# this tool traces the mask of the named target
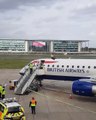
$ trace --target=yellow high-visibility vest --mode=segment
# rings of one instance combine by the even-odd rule
[[[29,66],[31,68],[33,68],[33,64],[31,62]]]
[[[6,92],[4,88],[2,91],[2,95],[5,95]]]
[[[0,94],[2,92],[3,88],[0,84]]]
[[[32,100],[31,102],[31,106],[36,106],[36,100]]]

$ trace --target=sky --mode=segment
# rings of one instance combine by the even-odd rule
[[[96,47],[96,0],[0,0],[0,38],[28,39],[42,39],[69,40],[89,40],[89,47]]]

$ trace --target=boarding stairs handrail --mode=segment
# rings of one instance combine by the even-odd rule
[[[14,93],[19,94],[21,93],[19,92],[23,89],[22,88],[26,82],[27,80],[28,78],[29,80],[30,74],[30,70],[28,69],[24,75],[23,78],[22,76],[18,83],[14,91]]]
[[[37,68],[33,73],[29,79],[28,81],[27,79],[27,81],[22,89],[21,95],[22,94],[24,94],[27,88],[31,85],[35,78],[37,74],[38,70]]]
[[[32,83],[37,81],[35,79],[37,75],[44,75],[44,69],[36,69],[33,73],[29,79],[28,81],[27,79],[27,81],[22,89],[21,95],[22,94],[24,94],[28,88],[32,85],[34,86],[34,83]]]

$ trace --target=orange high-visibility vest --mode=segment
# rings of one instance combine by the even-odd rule
[[[1,111],[0,112],[0,120],[3,120],[3,115]]]
[[[36,100],[32,100],[31,102],[31,106],[36,106]]]

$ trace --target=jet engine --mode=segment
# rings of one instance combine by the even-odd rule
[[[95,96],[96,94],[96,84],[90,82],[82,81],[78,81],[80,80],[73,82],[72,86],[72,90],[73,94],[84,96]]]

